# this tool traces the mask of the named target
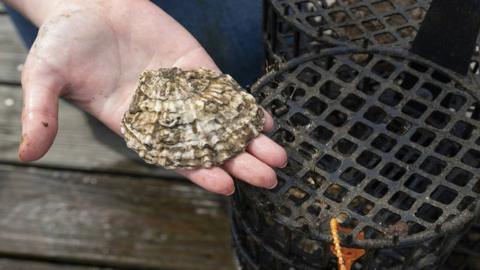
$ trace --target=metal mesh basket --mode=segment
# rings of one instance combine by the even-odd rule
[[[361,46],[392,45],[407,47],[415,37],[432,0],[294,0],[264,0],[264,37],[267,53],[267,62],[271,63],[288,60],[307,52],[317,51],[319,49],[336,45],[349,41]],[[471,65],[471,73],[479,74],[479,48],[477,47]]]
[[[280,70],[264,77],[253,87],[253,92],[264,107],[271,111],[278,124],[270,136],[286,148],[289,156],[288,167],[277,171],[279,186],[270,192],[239,184],[233,207],[240,249],[261,269],[329,269],[335,260],[330,250],[331,241],[329,221],[333,216],[342,221],[341,226],[342,245],[353,249],[353,253],[363,249],[366,253],[357,260],[352,269],[428,269],[444,261],[464,231],[468,228],[477,212],[477,198],[480,192],[480,181],[477,177],[480,166],[480,101],[467,82],[457,78],[446,70],[418,57],[412,57],[407,51],[375,49],[363,51],[345,48],[337,48],[301,57],[281,66]]]
[[[478,217],[476,222],[460,241],[453,251],[453,253],[448,260],[446,266],[444,270],[456,269],[473,270],[480,270],[480,221]]]

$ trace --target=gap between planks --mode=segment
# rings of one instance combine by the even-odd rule
[[[124,177],[51,170],[0,165],[0,243],[0,256],[28,257],[87,265],[128,269],[228,270],[233,269],[230,246],[229,224],[223,198],[209,193],[189,184],[145,178]]]

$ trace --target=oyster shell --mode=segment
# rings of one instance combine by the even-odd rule
[[[257,136],[263,128],[264,120],[263,112],[256,103],[254,97],[244,91],[234,79],[229,76],[211,70],[203,69],[184,71],[178,68],[163,68],[158,70],[144,71],[140,78],[140,82],[129,108],[122,120],[122,132],[129,148],[133,149],[148,163],[159,165],[168,169],[210,167],[219,165],[243,151],[251,139]]]

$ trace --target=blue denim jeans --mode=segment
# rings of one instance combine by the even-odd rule
[[[262,0],[182,0],[154,0],[153,2],[159,6],[179,22],[196,37],[212,57],[223,72],[230,74],[245,86],[253,83],[260,75],[262,71],[263,51],[262,47],[261,32]],[[37,35],[37,28],[15,11],[8,9],[9,12],[27,47],[31,46]]]

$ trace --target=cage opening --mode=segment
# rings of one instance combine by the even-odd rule
[[[291,143],[295,141],[295,136],[291,132],[283,128],[278,130],[272,135],[272,137],[277,143],[282,144]],[[333,134],[332,135],[333,137]]]
[[[457,121],[451,130],[450,133],[455,136],[461,139],[467,140],[470,139],[475,128],[474,126],[464,121]]]
[[[424,73],[427,71],[428,71],[429,67],[421,63],[414,61],[409,61],[408,66],[415,70],[419,72]]]
[[[326,81],[320,88],[320,93],[328,98],[333,100],[337,98],[341,93],[341,91],[342,87],[332,81]]]
[[[456,167],[454,167],[446,177],[447,181],[448,181],[462,187],[467,185],[469,181],[473,178],[473,174],[472,173],[460,168]]]
[[[368,7],[366,6],[359,6],[361,7],[356,7],[351,9],[352,14],[354,15],[356,19],[358,19],[366,17],[372,15],[372,13]]]
[[[349,58],[350,60],[359,65],[363,67],[364,67],[368,64],[369,64],[373,57],[371,54],[365,53],[355,53],[357,54],[352,54]]]
[[[394,117],[386,127],[386,129],[396,134],[401,135],[405,134],[410,128],[411,127],[411,123],[405,120],[400,117]]]
[[[358,145],[346,139],[340,139],[334,147],[335,150],[339,153],[345,156],[350,156],[351,154],[355,152],[358,147]]]
[[[417,90],[416,94],[420,97],[426,100],[430,101],[434,101],[439,95],[442,91],[442,88],[433,84],[429,83],[425,83]]]
[[[447,157],[452,157],[456,156],[459,151],[461,150],[462,146],[458,143],[454,141],[448,139],[444,139],[436,146],[435,151],[436,152]]]
[[[327,104],[322,101],[316,97],[311,97],[311,98],[307,100],[303,107],[309,112],[313,115],[318,116],[322,114],[327,108],[328,107]],[[282,116],[280,115],[276,115],[275,113],[275,116]]]
[[[372,20],[363,21],[362,24],[365,29],[371,32],[379,31],[380,30],[385,29],[385,25],[381,23],[382,22],[377,19],[370,19]]]
[[[421,175],[413,173],[408,179],[405,183],[404,186],[413,191],[417,193],[424,193],[432,183],[432,181]]]
[[[401,147],[395,155],[396,158],[401,161],[407,164],[412,164],[416,162],[421,155],[421,152],[412,147],[404,145],[404,146]]]
[[[317,161],[317,166],[321,169],[329,173],[333,173],[334,172],[340,167],[341,163],[341,161],[334,157],[330,155],[326,154]]]
[[[381,160],[381,157],[378,155],[370,151],[366,150],[365,150],[357,157],[356,162],[361,165],[368,169],[372,169],[376,167]]]
[[[447,163],[437,158],[432,156],[428,156],[420,166],[420,169],[432,175],[436,176],[440,175],[447,165]]]
[[[393,163],[389,162],[380,170],[380,174],[385,177],[389,179],[389,180],[396,181],[400,180],[406,172],[406,169],[397,165]]]
[[[356,122],[351,128],[349,131],[349,134],[356,138],[360,140],[365,140],[373,133],[373,129],[370,127],[366,125],[361,122]]]
[[[480,119],[480,103],[476,102],[477,103],[472,104],[468,109],[466,113],[466,116],[471,119],[479,121]]]
[[[336,127],[340,127],[344,125],[345,125],[348,120],[348,115],[340,111],[336,110],[335,110],[329,114],[326,118],[325,120],[329,123]]]
[[[451,82],[451,77],[448,75],[440,71],[436,70],[432,72],[431,76],[433,79],[445,84],[447,84]]]
[[[384,239],[386,238],[384,233],[380,232],[380,231],[373,228],[374,227],[366,226],[363,230],[365,239]]]
[[[302,178],[303,182],[309,187],[314,190],[316,190],[322,186],[322,184],[327,180],[323,176],[313,171],[308,171]]]
[[[416,216],[425,221],[430,223],[434,223],[438,218],[440,218],[443,213],[443,210],[439,208],[427,203],[423,203],[419,208],[415,214],[415,216]]]
[[[382,33],[374,35],[375,40],[380,44],[391,44],[396,42],[397,40],[393,34],[386,32],[384,33]]]
[[[380,83],[377,81],[373,79],[368,77],[365,77],[361,79],[357,85],[357,89],[367,95],[372,95],[376,93],[379,89],[380,87]]]
[[[434,133],[426,129],[422,128],[418,128],[415,132],[411,137],[410,140],[413,142],[425,147],[429,146],[435,139],[436,137]]]
[[[313,132],[309,135],[317,141],[323,144],[325,144],[333,137],[334,133],[328,129],[322,126],[318,126],[312,131]]]
[[[271,112],[274,116],[279,117],[280,117],[288,113],[290,109],[290,107],[281,101],[277,99],[274,99],[266,108],[267,110]]]
[[[290,123],[295,127],[303,126],[307,126],[311,124],[311,120],[306,116],[300,113],[296,113],[290,117]]]
[[[433,111],[430,115],[425,121],[427,124],[439,129],[443,129],[449,122],[451,117],[448,115],[439,111]]]
[[[474,204],[475,200],[473,197],[467,196],[463,198],[457,206],[457,209],[460,211],[464,211],[466,209],[471,209]]]
[[[312,145],[306,142],[302,142],[301,144],[300,142],[300,147],[298,150],[301,155],[308,160],[310,160],[317,155],[317,151],[315,147]]]
[[[444,107],[454,112],[456,112],[460,110],[465,104],[466,102],[466,98],[460,95],[455,94],[451,93],[448,93],[445,97],[440,104]]]
[[[365,104],[365,100],[353,94],[349,94],[342,100],[341,105],[344,107],[350,110],[351,111],[356,112],[360,110],[363,106]]]
[[[388,192],[389,190],[387,185],[375,179],[373,179],[365,186],[364,190],[369,194],[377,198],[381,198],[385,196]]]
[[[383,123],[386,117],[387,117],[387,113],[384,110],[377,106],[372,106],[365,112],[364,117],[366,119],[372,122],[373,123],[378,124]]]
[[[329,15],[333,22],[338,23],[343,23],[347,21],[351,20],[351,19],[346,12],[342,11],[337,11],[329,13]]]
[[[304,83],[310,87],[314,86],[316,84],[321,80],[321,76],[319,73],[308,67],[304,69],[297,75],[298,80]]]
[[[356,186],[362,182],[362,181],[366,176],[364,173],[352,167],[348,167],[339,177],[347,183],[353,186]]]
[[[408,26],[406,27],[404,27],[397,30],[401,37],[407,40],[411,40],[412,39],[417,35],[417,31],[414,27]]]
[[[367,199],[364,198],[360,196],[357,196],[351,201],[347,207],[356,213],[363,216],[367,215],[374,208],[375,204]]]
[[[456,191],[445,186],[441,185],[434,190],[430,196],[433,200],[437,201],[444,204],[449,204],[455,200],[458,194]]]
[[[401,220],[401,216],[387,209],[383,208],[374,216],[373,220],[378,224],[384,227],[387,227],[395,224]]]
[[[306,192],[296,187],[293,187],[289,189],[286,194],[287,195],[289,200],[290,200],[295,203],[294,204],[298,206],[300,205],[307,200],[308,200],[309,196]]]
[[[372,68],[372,72],[377,75],[385,79],[389,78],[392,73],[396,70],[395,66],[389,62],[388,62],[384,60],[379,60]]]
[[[403,191],[398,191],[400,192],[396,192],[391,198],[390,197],[389,204],[401,210],[407,211],[408,210],[412,207],[416,200]]]
[[[424,104],[414,100],[411,100],[407,102],[402,109],[402,112],[406,114],[415,119],[420,118],[427,109],[427,106]]]
[[[419,80],[420,79],[416,76],[408,72],[403,72],[394,80],[394,84],[395,83],[401,87],[406,90],[410,90],[411,89],[416,85]]]
[[[398,92],[389,88],[385,90],[379,98],[380,101],[385,104],[393,107],[397,105],[402,101],[403,97],[403,95]]]
[[[401,26],[407,23],[408,22],[407,19],[400,14],[396,13],[398,14],[395,14],[388,16],[385,17],[385,20],[389,25],[394,26]]]
[[[327,188],[324,193],[324,196],[336,202],[341,202],[348,192],[349,191],[345,188],[341,186],[336,184],[333,184]]]
[[[475,150],[473,149],[469,149],[464,155],[461,160],[463,163],[474,168],[480,168],[480,151]]]
[[[397,143],[397,140],[390,137],[383,133],[379,135],[372,141],[371,145],[375,148],[381,151],[386,153],[390,152]]]

